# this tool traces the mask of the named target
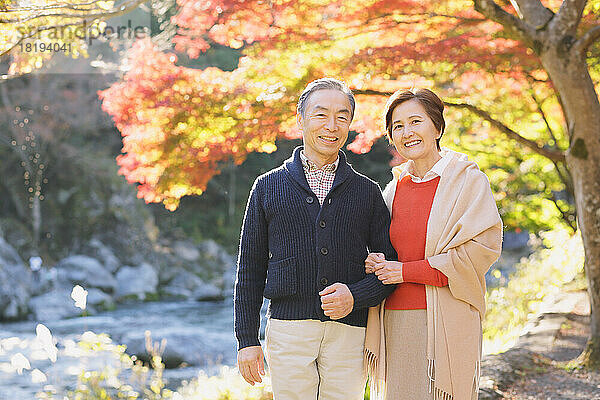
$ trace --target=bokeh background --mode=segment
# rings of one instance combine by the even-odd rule
[[[257,176],[281,164],[301,142],[295,119],[296,98],[309,81],[328,75],[345,81],[356,94],[357,110],[345,151],[352,166],[384,186],[391,178],[390,168],[403,161],[384,136],[382,112],[387,97],[395,90],[425,87],[436,91],[446,102],[446,128],[441,145],[468,154],[488,176],[505,228],[503,255],[487,274],[489,310],[484,327],[487,354],[502,352],[514,346],[527,323],[565,293],[589,293],[586,337],[594,339],[578,348],[579,366],[598,366],[600,323],[594,311],[600,304],[600,110],[597,91],[600,80],[600,0],[453,1],[371,0],[365,2],[228,0],[24,1],[0,0],[0,375],[0,398],[136,398],[269,398],[268,386],[256,389],[244,385],[236,373],[231,300],[240,227],[249,190]]]

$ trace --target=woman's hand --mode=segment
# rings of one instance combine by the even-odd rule
[[[377,264],[382,263],[386,261],[385,256],[383,253],[369,253],[369,254],[365,260],[365,271],[367,274],[372,273],[375,271],[374,266]]]
[[[385,262],[378,263],[373,266],[374,272],[380,281],[385,284],[396,284],[404,282],[403,278],[402,269],[402,263],[397,261],[383,261]]]

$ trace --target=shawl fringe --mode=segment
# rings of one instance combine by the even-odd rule
[[[453,395],[435,386],[435,360],[431,359],[428,359],[428,363],[427,372],[429,380],[429,393],[433,393],[433,400],[454,400]],[[475,393],[479,392],[480,381],[481,361],[477,361],[476,364],[474,380],[475,386]]]
[[[435,388],[434,394],[433,398],[435,399],[433,400],[453,400],[453,396],[450,394],[438,388]]]
[[[481,366],[481,362],[479,359],[476,363],[475,382],[475,390],[477,394],[479,391],[480,386]]]
[[[363,359],[365,370],[369,377],[370,398],[373,400],[383,400],[386,394],[387,385],[386,387],[385,367],[386,363],[385,356],[385,335],[383,321],[383,317],[385,306],[385,298],[380,305],[369,308],[368,321],[366,332]]]
[[[386,384],[385,377],[381,378],[377,378],[377,372],[376,374],[378,363],[377,356],[373,353],[365,349],[364,356],[364,361],[369,379],[369,383],[370,399],[375,400],[384,400],[386,389]]]
[[[435,379],[435,360],[433,359],[428,359],[427,376],[428,374],[429,381],[428,388],[428,392],[431,393],[434,385]]]
[[[375,376],[375,372],[377,368],[377,356],[373,352],[368,349],[365,348],[364,353],[364,363],[367,375],[372,377]]]

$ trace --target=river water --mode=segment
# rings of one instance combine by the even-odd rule
[[[153,302],[122,305],[116,310],[100,313],[94,316],[83,317],[43,322],[53,335],[58,349],[58,361],[53,363],[43,357],[37,357],[31,349],[36,341],[36,321],[28,321],[0,324],[0,400],[27,400],[35,398],[35,394],[45,385],[52,384],[59,393],[66,388],[72,389],[77,377],[74,373],[69,372],[75,360],[67,355],[69,345],[79,340],[83,332],[106,333],[117,343],[124,343],[142,340],[145,330],[151,331],[153,339],[158,339],[164,335],[167,339],[167,345],[183,347],[175,350],[182,352],[197,352],[196,359],[201,359],[196,366],[166,370],[165,376],[169,381],[169,387],[176,388],[181,380],[188,380],[196,376],[201,369],[210,374],[216,372],[221,365],[235,365],[236,346],[233,334],[233,307],[231,299],[219,302]],[[20,374],[14,370],[15,363],[14,356],[18,353],[22,354],[30,361],[31,369],[25,370]],[[37,368],[47,374],[47,381],[43,383],[32,382],[32,371]],[[173,338],[169,344],[169,337]]]

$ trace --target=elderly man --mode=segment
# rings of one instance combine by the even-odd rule
[[[388,259],[397,257],[389,238],[390,217],[377,184],[354,170],[347,162],[341,148],[346,142],[355,107],[354,95],[342,82],[328,77],[311,82],[302,93],[297,104],[297,121],[302,133],[304,146],[296,148],[291,158],[282,165],[257,178],[251,190],[242,227],[234,298],[235,318],[235,331],[238,343],[238,367],[245,380],[253,385],[264,375],[263,354],[259,339],[260,310],[264,297],[270,299],[265,346],[275,400],[343,399],[347,400],[362,399],[364,389],[363,350],[368,307],[376,305],[394,290],[394,285],[383,285],[374,274],[365,275],[364,261],[369,251],[384,253]]]

